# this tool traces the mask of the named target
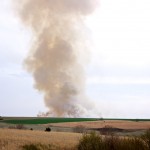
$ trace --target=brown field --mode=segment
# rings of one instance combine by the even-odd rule
[[[0,150],[18,150],[22,149],[21,146],[27,144],[36,144],[40,143],[48,145],[49,144],[55,145],[53,146],[58,148],[56,149],[62,149],[60,150],[67,149],[74,149],[74,148],[77,144],[78,143],[81,136],[81,134],[75,133],[54,132],[34,131],[26,130],[25,130],[7,129],[0,129]]]
[[[139,122],[133,121],[122,121],[118,120],[120,121],[114,120],[108,120],[106,121],[101,121],[85,122],[79,122],[63,123],[58,123],[50,124],[50,125],[62,127],[73,127],[80,126],[80,125],[85,127],[86,128],[102,128],[106,126],[110,126],[115,128],[128,129],[146,129],[150,128],[150,121],[142,121],[144,122],[140,121]]]
[[[139,134],[143,133],[137,130],[145,130],[150,128],[150,121],[144,122],[138,121],[140,122],[132,121],[116,121],[111,120],[103,121],[105,120],[101,121],[89,122],[59,123],[42,125],[27,126],[26,130],[10,129],[8,129],[9,125],[9,123],[6,127],[6,124],[2,124],[0,130],[0,150],[22,150],[22,146],[26,144],[40,144],[48,145],[48,144],[52,145],[53,149],[62,150],[75,150],[80,138],[81,138],[82,134],[77,133],[73,133],[74,131],[75,130],[71,130],[66,132],[54,132],[55,127],[61,131],[66,131],[62,128],[72,128],[72,129],[78,126],[83,126],[83,127],[88,129],[95,128],[103,128],[106,126],[110,126],[114,128],[127,129],[132,129],[136,131],[137,129],[136,135],[138,131],[140,133]],[[51,126],[52,128],[52,132],[44,132],[45,127],[48,127],[46,126]],[[30,130],[31,127],[35,127],[33,131]],[[124,136],[128,135],[123,132],[124,133],[120,136]],[[133,134],[132,132],[131,135]]]

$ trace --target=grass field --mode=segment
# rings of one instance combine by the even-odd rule
[[[26,117],[2,117],[3,120],[0,120],[0,128],[7,128],[12,129],[19,128],[16,126],[21,125],[23,125],[23,128],[29,130],[32,128],[34,130],[44,131],[47,127],[50,127],[52,131],[56,132],[80,132],[76,130],[83,130],[88,132],[93,131],[97,131],[99,132],[104,129],[105,131],[106,129],[106,127],[110,127],[119,135],[124,135],[122,136],[131,135],[139,135],[143,133],[146,130],[150,128],[150,123],[149,119],[113,119],[107,119],[89,118],[50,118]]]
[[[147,130],[142,136],[122,137],[109,134],[110,135],[103,136],[102,135],[93,133],[89,134],[69,133],[63,132],[50,132],[36,131],[26,130],[6,129],[0,129],[0,150],[94,150],[145,150],[149,150],[150,148],[150,142],[149,144],[150,138],[150,130]]]
[[[70,149],[68,150],[74,149],[79,141],[81,134],[75,133],[56,132],[52,132],[36,131],[24,130],[6,129],[0,129],[0,150],[18,150],[22,149],[22,146],[28,144],[38,144],[42,143],[44,145],[51,145],[52,147],[52,149],[59,149],[57,150]]]
[[[150,128],[150,121],[130,121],[124,120],[126,121],[122,120],[105,120],[101,121],[97,121],[81,122],[73,122],[57,123],[52,123],[51,125],[59,127],[69,127],[84,126],[86,128],[93,128],[91,129],[98,128],[102,128],[106,126],[115,127],[115,128],[128,129],[146,129]]]
[[[118,129],[124,129],[126,130],[114,132],[114,134],[120,137],[140,136],[141,135],[148,129],[150,128],[150,122],[148,119],[144,120],[136,119],[109,119],[87,118],[47,118],[25,117],[1,117],[0,124],[0,150],[23,150],[23,146],[28,146],[32,145],[34,149],[34,145],[41,147],[43,148],[39,150],[77,150],[77,146],[82,136],[83,135],[79,133],[75,133],[73,132],[78,132],[78,129],[82,129],[88,133],[90,133],[86,131],[96,131],[96,133],[101,134],[104,136],[107,135],[105,131],[104,135],[99,129],[107,127],[112,127]],[[44,132],[44,130],[48,127],[50,127],[52,131],[50,132]],[[24,128],[20,129],[22,130],[18,130],[17,125],[23,125]],[[28,150],[34,150],[32,148]],[[32,128],[34,130],[29,130]],[[75,127],[80,127],[78,128]]]

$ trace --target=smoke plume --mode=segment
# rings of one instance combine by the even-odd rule
[[[88,101],[84,93],[85,85],[85,73],[84,68],[86,63],[88,50],[90,45],[87,37],[86,30],[84,23],[84,18],[88,15],[93,12],[97,4],[96,3],[97,0],[20,0],[16,0],[17,11],[23,23],[30,28],[31,28],[33,36],[33,42],[28,56],[25,61],[25,64],[29,72],[33,75],[35,82],[35,88],[42,92],[44,95],[45,104],[49,109],[49,114],[60,117],[63,116],[74,117],[81,116],[87,111],[88,107]]]

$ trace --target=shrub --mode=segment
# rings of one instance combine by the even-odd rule
[[[118,139],[118,142],[116,143],[114,143],[114,150],[146,150],[145,147],[144,143],[139,139],[141,138],[135,137],[130,137],[128,138]]]
[[[120,145],[120,141],[121,141],[118,136],[115,135],[111,133],[111,135],[107,136],[105,136],[104,140],[103,138],[103,142],[105,146],[104,146],[106,150],[117,150],[117,147],[118,149]]]
[[[26,129],[24,125],[22,124],[18,124],[18,126],[17,124],[15,128],[18,129]]]
[[[148,129],[141,137],[141,138],[146,145],[149,150],[150,150],[150,129]]]
[[[83,134],[82,138],[80,140],[77,148],[79,149],[77,150],[150,150],[150,130],[148,130],[140,137],[128,137],[122,138],[117,136],[113,134],[109,135],[106,135],[106,136],[102,138],[101,136],[94,133],[88,134]]]
[[[51,127],[50,129],[49,127],[45,129],[46,132],[50,132],[51,131]]]
[[[83,136],[80,140],[78,146],[78,150],[104,150],[103,144],[101,136],[93,132],[94,133],[88,134],[83,134]]]

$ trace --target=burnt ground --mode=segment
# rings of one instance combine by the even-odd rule
[[[126,129],[111,127],[105,127],[101,128],[92,128],[88,130],[95,131],[96,131],[103,135],[111,134],[126,135],[140,135],[146,130],[142,129]]]

